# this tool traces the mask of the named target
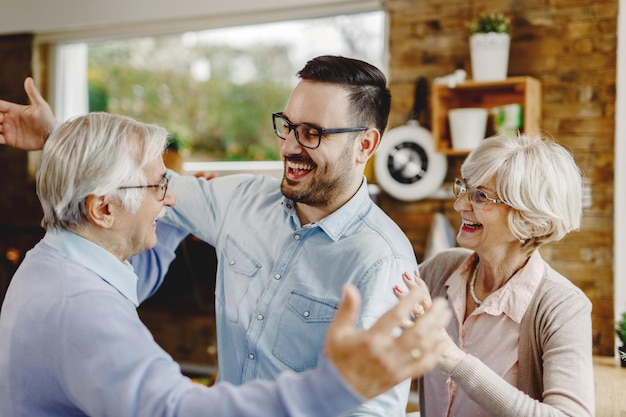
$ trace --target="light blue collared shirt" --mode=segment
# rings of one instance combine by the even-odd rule
[[[315,367],[321,355],[326,332],[341,300],[343,284],[349,282],[357,286],[363,299],[358,325],[366,328],[398,301],[392,290],[396,284],[402,286],[402,273],[418,269],[412,246],[400,229],[369,197],[365,180],[356,194],[343,206],[317,223],[301,225],[293,202],[281,194],[279,180],[267,176],[231,175],[208,181],[191,177],[172,177],[171,186],[177,196],[177,204],[163,220],[186,230],[217,248],[218,264],[216,291],[216,317],[218,336],[218,373],[220,380],[240,384],[259,379],[274,379],[284,370],[302,371]],[[355,415],[400,416],[405,414],[410,380],[359,408]],[[145,273],[136,268],[140,277]]]

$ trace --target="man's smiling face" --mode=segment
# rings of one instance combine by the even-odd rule
[[[285,196],[299,203],[320,207],[331,205],[337,200],[347,200],[355,191],[353,187],[356,178],[361,182],[362,169],[355,161],[355,150],[356,142],[354,138],[358,133],[340,133],[322,137],[319,147],[315,149],[309,149],[302,146],[297,142],[293,132],[290,132],[285,140],[280,140],[280,148],[284,163],[284,173],[281,190]],[[291,123],[306,124],[322,128],[354,127],[349,115],[349,100],[347,90],[331,84],[302,80],[292,93],[283,114]]]

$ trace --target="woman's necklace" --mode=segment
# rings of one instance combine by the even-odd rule
[[[480,306],[483,301],[479,299],[476,295],[475,290],[475,284],[477,277],[478,262],[476,265],[473,271],[471,280],[470,281],[470,294],[477,307]]]
[[[481,305],[483,301],[478,298],[475,292],[475,285],[477,278],[477,274],[478,266],[479,262],[477,262],[472,274],[470,282],[469,291],[472,298],[477,307]],[[521,266],[517,268],[509,278],[509,279],[512,277],[524,267],[528,261],[528,257],[522,264]]]

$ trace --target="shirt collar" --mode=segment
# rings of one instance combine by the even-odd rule
[[[353,197],[352,197],[341,207],[316,223],[333,241],[337,241],[354,222],[362,217],[372,202],[369,193],[366,179],[364,177],[361,185]],[[291,216],[296,227],[301,227],[296,212],[294,202],[284,196],[283,201],[283,207]]]
[[[539,251],[535,251],[528,260],[527,264],[514,275],[504,286],[488,296],[476,310],[477,313],[483,311],[491,315],[505,314],[517,323],[520,323],[538,287],[543,276],[545,266]],[[472,253],[450,277],[446,283],[449,297],[454,300],[465,300],[467,280],[471,274],[476,255]],[[455,310],[461,306],[453,303]],[[466,308],[464,301],[462,308]]]
[[[105,249],[94,243],[72,232],[63,229],[54,231],[47,232],[44,237],[44,242],[74,261],[82,265],[99,276],[105,281],[115,288],[126,298],[138,307],[137,286],[138,279],[131,264],[127,261],[121,262]]]

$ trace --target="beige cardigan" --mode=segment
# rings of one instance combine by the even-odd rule
[[[520,324],[518,389],[505,381],[477,358],[469,355],[453,370],[451,377],[468,395],[492,416],[524,417],[551,416],[594,416],[594,381],[592,351],[591,316],[591,303],[582,291],[546,263],[543,277]],[[432,296],[446,297],[447,290],[445,284],[449,277],[473,252],[466,249],[454,248],[440,253],[420,265],[420,274],[429,287]],[[423,389],[420,389],[420,403],[424,405]]]

